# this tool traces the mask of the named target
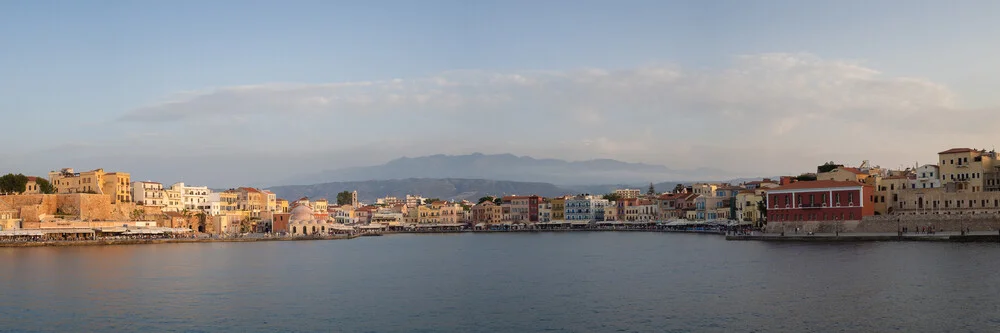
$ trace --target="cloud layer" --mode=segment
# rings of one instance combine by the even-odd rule
[[[163,148],[164,154],[205,153],[208,145],[235,153],[265,150],[277,156],[310,156],[309,165],[280,165],[276,162],[262,162],[255,177],[265,177],[267,171],[302,172],[380,162],[392,157],[447,153],[508,153],[569,159],[612,158],[684,168],[711,167],[745,175],[766,175],[807,170],[826,160],[854,163],[867,158],[893,167],[916,160],[933,161],[935,151],[953,146],[984,144],[994,138],[988,133],[968,132],[993,110],[963,110],[956,94],[944,86],[925,79],[887,75],[856,62],[829,60],[806,54],[760,54],[735,57],[729,67],[718,69],[692,69],[668,65],[621,69],[585,69],[570,71],[529,71],[519,72],[457,71],[424,78],[320,84],[267,84],[227,87],[180,94],[121,115],[119,121],[138,131],[158,133],[154,146]]]

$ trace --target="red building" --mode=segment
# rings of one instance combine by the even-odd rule
[[[287,233],[289,228],[289,223],[290,213],[274,213],[272,223],[272,232],[277,233]]]
[[[862,183],[847,181],[820,180],[818,181],[801,181],[792,183],[776,188],[767,191],[767,222],[860,220],[864,216],[874,215],[873,187]]]

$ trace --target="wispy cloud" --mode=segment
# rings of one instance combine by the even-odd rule
[[[993,138],[987,133],[967,133],[995,109],[963,109],[958,96],[947,87],[926,79],[888,75],[858,62],[823,59],[814,55],[774,53],[735,57],[728,67],[710,70],[668,65],[615,70],[594,68],[568,71],[526,71],[518,72],[454,71],[423,78],[320,84],[266,84],[217,88],[179,94],[161,102],[127,112],[118,119],[168,135],[161,126],[195,127],[223,138],[231,131],[241,131],[240,140],[263,138],[277,146],[295,147],[302,142],[323,142],[327,150],[342,151],[391,139],[407,141],[406,148],[380,150],[380,155],[415,156],[424,153],[502,152],[572,159],[609,158],[664,164],[680,168],[708,166],[753,174],[798,170],[848,150],[866,158],[913,161],[913,147],[925,147],[929,153],[943,146],[977,144]],[[759,160],[764,156],[783,156],[807,155],[807,159]],[[199,147],[180,147],[195,152]]]

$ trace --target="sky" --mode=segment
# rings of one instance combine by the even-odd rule
[[[998,1],[431,1],[10,1],[0,1],[0,106],[5,132],[0,150],[0,171],[40,175],[64,167],[131,172],[134,180],[176,181],[220,187],[273,183],[296,174],[383,163],[395,158],[437,154],[502,153],[571,160],[607,158],[687,169],[710,167],[745,176],[798,174],[830,160],[854,166],[865,159],[887,168],[935,162],[937,152],[952,147],[992,148],[1000,135],[984,123],[994,119],[1000,104],[1000,44],[995,42],[1000,26]]]

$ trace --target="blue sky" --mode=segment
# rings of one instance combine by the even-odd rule
[[[272,183],[292,173],[380,163],[396,157],[479,151],[571,159],[610,158],[688,168],[711,164],[744,176],[800,172],[824,160],[869,160],[889,166],[934,160],[934,152],[953,146],[989,147],[997,139],[988,129],[957,133],[938,129],[934,118],[947,113],[966,120],[991,116],[1000,102],[994,92],[1000,73],[995,35],[1000,29],[997,1],[428,1],[219,1],[0,1],[0,112],[16,126],[7,136],[19,144],[0,151],[0,169],[35,174],[62,167],[124,169],[139,178],[225,186]],[[818,148],[805,142],[815,134],[848,136],[863,149]],[[902,144],[898,138],[916,128],[928,137]],[[740,147],[751,144],[763,147],[753,154]],[[788,161],[788,151],[804,157]]]

